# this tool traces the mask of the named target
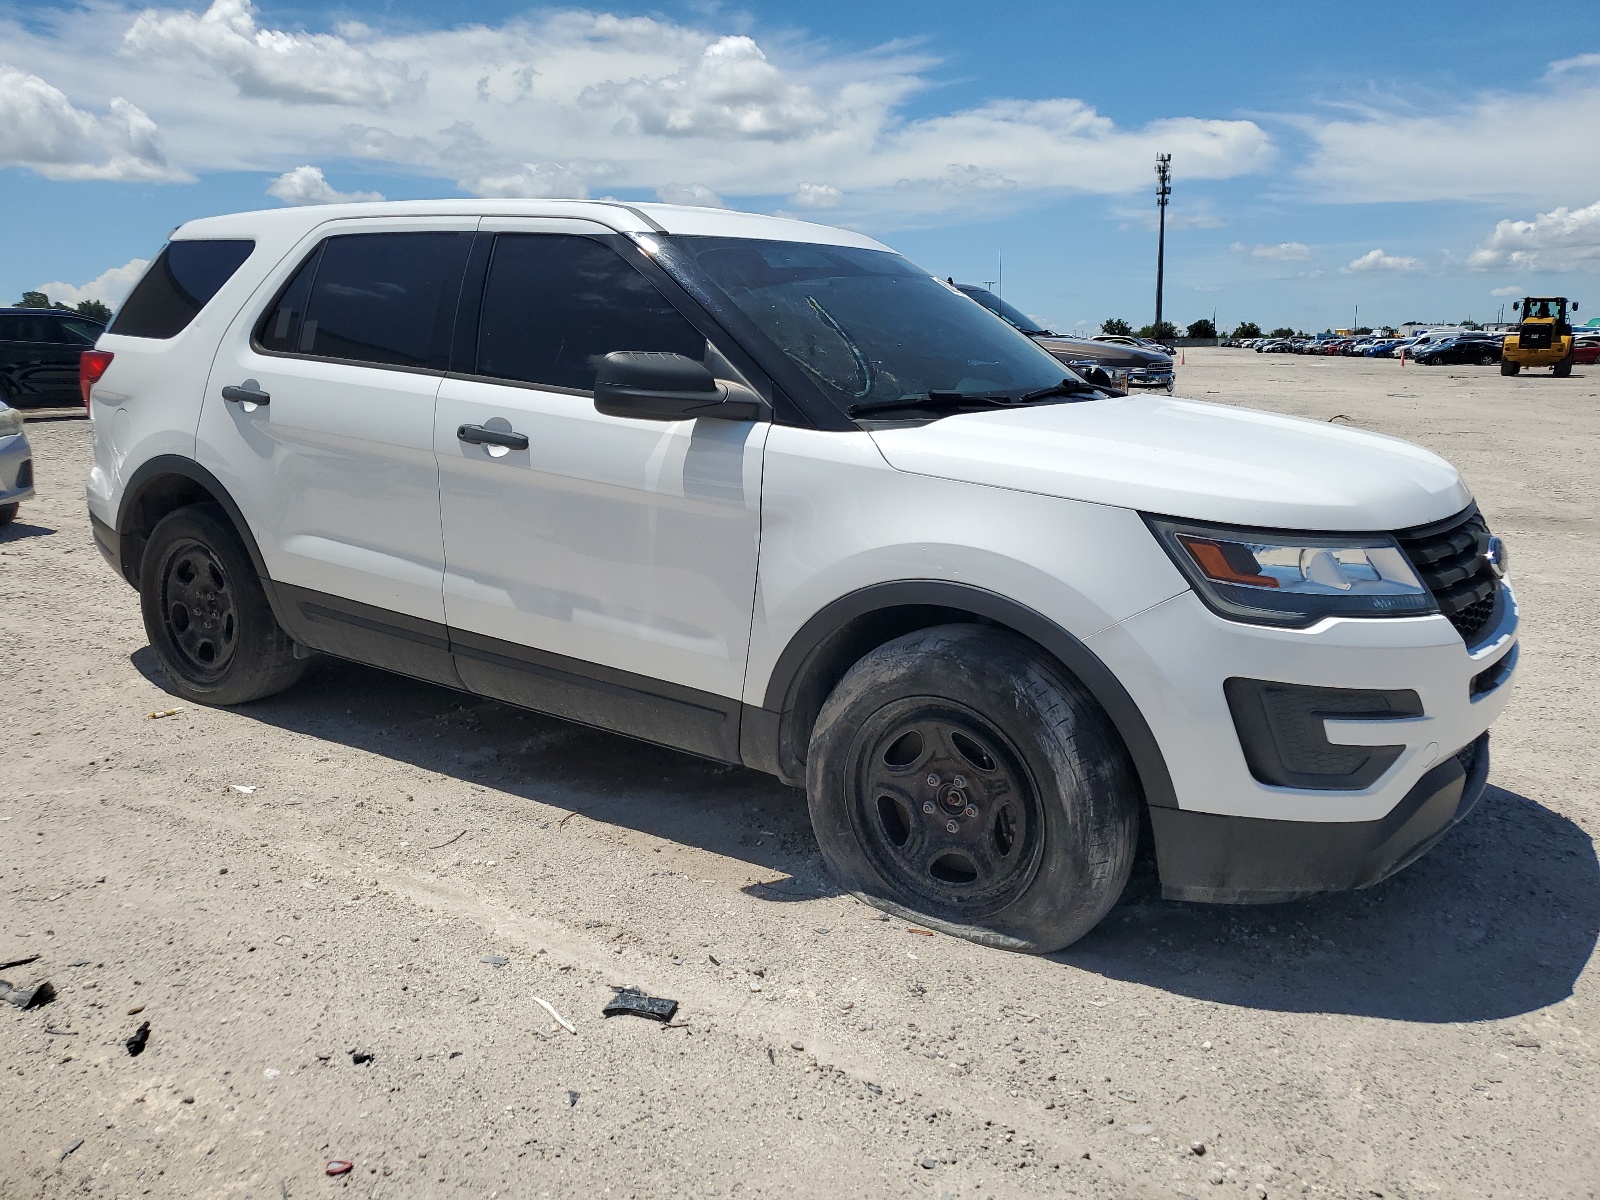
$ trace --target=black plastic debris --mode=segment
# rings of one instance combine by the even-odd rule
[[[364,1065],[372,1063],[375,1059],[375,1055],[370,1052],[359,1051],[352,1049],[350,1053],[353,1064],[358,1065]]]
[[[34,954],[29,956],[0,963],[0,970],[8,969],[20,966],[28,965],[39,960],[42,955]]]
[[[678,1007],[678,1001],[646,996],[634,988],[617,988],[612,999],[603,1009],[603,1016],[608,1017],[615,1015],[635,1015],[663,1022],[670,1022]]]
[[[567,1096],[569,1107],[575,1107],[580,1097],[580,1093],[569,1089]]]
[[[54,1000],[55,991],[51,982],[43,981],[29,988],[14,985],[0,978],[0,999],[20,1009],[27,1010],[37,1008]]]
[[[144,1051],[148,1043],[151,1025],[149,1021],[143,1021],[133,1034],[125,1040],[125,1045],[130,1056],[137,1057]]]

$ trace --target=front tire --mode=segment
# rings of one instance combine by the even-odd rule
[[[10,524],[16,517],[19,511],[20,503],[10,503],[8,504],[0,505],[0,527]]]
[[[1036,953],[1060,950],[1091,930],[1119,898],[1128,878],[1137,842],[1140,794],[1132,763],[1110,720],[1091,696],[1032,644],[1011,633],[974,625],[946,625],[906,635],[871,652],[846,674],[820,710],[806,763],[808,803],[822,856],[840,884],[868,904],[984,945]]]
[[[1552,375],[1555,377],[1570,377],[1573,367],[1573,356],[1569,354],[1564,360],[1555,364],[1552,369]]]
[[[1502,360],[1500,366],[1500,372],[1502,376],[1515,376],[1519,374],[1521,367],[1520,363]]]
[[[296,683],[308,664],[294,656],[294,644],[277,622],[243,543],[221,510],[207,503],[178,509],[161,520],[152,532],[140,566],[141,604],[147,635],[174,692],[191,702],[217,706],[237,705],[272,695]]]

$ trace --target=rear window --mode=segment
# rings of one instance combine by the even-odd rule
[[[182,331],[249,257],[255,242],[248,240],[186,240],[169,243],[141,279],[116,316],[110,330],[113,334],[167,340]]]
[[[256,344],[265,351],[420,369],[443,369],[463,268],[473,234],[466,232],[408,232],[339,235],[326,240],[311,254],[262,319],[256,333]]]

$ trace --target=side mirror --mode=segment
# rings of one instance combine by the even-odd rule
[[[634,419],[674,421],[704,417],[742,421],[754,420],[761,415],[761,405],[754,400],[728,398],[728,387],[721,385],[703,364],[677,353],[646,351],[616,351],[605,355],[598,366],[594,390],[595,410],[607,415]]]
[[[1520,312],[1520,302],[1513,302],[1511,306],[1513,312]]]
[[[1577,301],[1573,301],[1570,306],[1571,310],[1575,312],[1579,309],[1580,305]]]

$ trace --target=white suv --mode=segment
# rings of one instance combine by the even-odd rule
[[[866,236],[800,222],[698,208],[573,201],[446,201],[295,209],[198,220],[178,229],[84,364],[96,436],[87,496],[100,549],[140,595],[149,637],[177,693],[197,703],[242,704],[291,686],[314,651],[340,656],[776,775],[806,789],[821,853],[844,886],[873,905],[996,946],[1050,952],[1093,928],[1122,891],[1148,811],[1165,894],[1197,901],[1271,901],[1372,884],[1414,859],[1476,803],[1488,773],[1487,730],[1509,694],[1518,621],[1501,548],[1451,465],[1403,441],[1266,413],[1154,396],[1105,397],[996,315]]]

